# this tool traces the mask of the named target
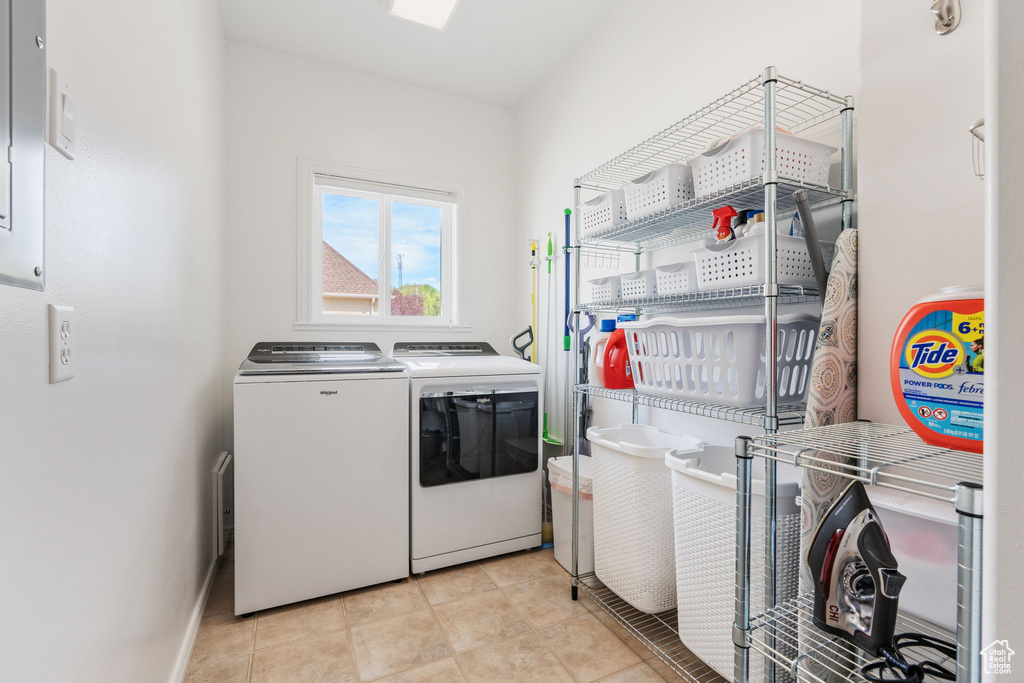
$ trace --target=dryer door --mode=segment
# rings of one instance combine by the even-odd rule
[[[420,431],[419,482],[424,488],[532,472],[538,470],[538,391],[534,389],[501,389],[488,391],[454,391],[425,393],[419,397]]]

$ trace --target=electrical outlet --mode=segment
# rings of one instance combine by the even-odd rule
[[[76,360],[74,345],[75,328],[73,318],[73,307],[48,304],[49,330],[49,383],[55,383],[71,379],[74,375],[74,365]]]

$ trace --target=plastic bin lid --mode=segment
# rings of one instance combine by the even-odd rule
[[[571,480],[572,474],[572,456],[562,456],[548,460],[548,464],[549,472],[554,471],[562,476],[567,477]],[[592,484],[592,460],[590,456],[581,455],[579,459],[579,464],[580,470],[579,481],[581,486]]]

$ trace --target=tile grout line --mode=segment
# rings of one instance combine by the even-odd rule
[[[544,647],[555,659],[569,675],[575,681],[579,683],[580,679],[574,674],[548,643],[541,633],[539,629],[526,617],[511,598],[504,592],[503,587],[497,588],[513,607],[519,613],[542,643]],[[529,579],[529,580],[508,585],[511,586],[520,585],[536,579]],[[573,617],[568,617],[555,623],[561,623]],[[543,627],[545,628],[555,624],[550,624]]]
[[[347,605],[344,599],[344,592],[339,592],[337,595],[342,608],[342,613],[345,623],[345,634],[346,636],[348,656],[357,680],[362,681],[363,679],[358,667],[358,664],[355,658],[354,645],[354,640],[351,633],[352,625],[348,613]]]
[[[450,638],[434,611],[434,606],[427,597],[422,587],[417,580],[413,577],[417,587],[427,606],[435,623],[445,639],[451,654],[451,657],[464,680],[468,683],[470,680],[462,666],[457,655],[458,655]],[[479,568],[479,563],[474,560],[473,564]]]

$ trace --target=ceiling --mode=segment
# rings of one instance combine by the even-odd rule
[[[241,42],[508,107],[515,107],[623,0],[460,0],[447,28],[443,32],[385,14],[375,0],[218,0],[227,40]]]

